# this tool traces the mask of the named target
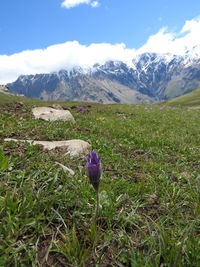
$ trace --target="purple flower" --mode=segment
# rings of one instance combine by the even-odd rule
[[[97,155],[95,151],[91,151],[93,152],[90,152],[90,157],[86,157],[86,158],[87,161],[86,166],[88,170],[88,175],[90,182],[93,186],[96,191],[98,191],[99,186],[100,182],[100,178],[102,174],[101,159],[100,157],[97,157]]]
[[[83,112],[87,110],[86,109],[84,106],[80,106],[79,109],[79,111]]]

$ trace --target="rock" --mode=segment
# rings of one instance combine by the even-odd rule
[[[7,93],[9,92],[9,89],[7,85],[0,85],[0,92]]]
[[[75,121],[72,115],[69,110],[64,110],[56,109],[48,107],[37,107],[32,109],[33,114],[36,119],[41,119],[47,121],[56,121],[58,120],[69,121],[73,123],[75,123]]]
[[[75,173],[73,170],[69,168],[58,162],[54,162],[61,167],[64,171],[65,172],[67,172],[71,175],[69,176],[73,176]]]
[[[25,140],[21,140],[9,138],[7,138],[3,140],[6,142],[14,141],[15,142],[26,142],[35,145],[42,145],[45,150],[52,150],[58,148],[65,148],[66,150],[66,155],[68,155],[72,158],[79,157],[85,155],[87,155],[89,152],[91,147],[89,143],[82,140],[74,139],[75,140],[59,141],[43,141]]]
[[[63,107],[59,104],[54,104],[51,106],[53,109],[62,110],[63,110]]]

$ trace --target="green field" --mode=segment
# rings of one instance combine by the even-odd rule
[[[14,95],[2,93],[0,91],[0,104],[9,103],[15,101],[15,96]],[[22,99],[18,97],[17,97],[18,100]]]
[[[177,105],[188,107],[196,108],[200,108],[200,88],[192,92],[181,96],[173,99],[168,102],[169,105],[172,106],[179,106]]]
[[[88,112],[79,112],[79,103],[61,103],[69,108],[76,121],[75,125],[64,122],[46,122],[34,119],[31,112],[32,105],[43,105],[38,101],[34,102],[23,100],[5,103],[0,95],[0,202],[0,266],[105,266],[200,266],[200,114],[198,110],[188,110],[184,107],[170,107],[135,105],[112,105],[84,104]],[[43,151],[41,147],[26,144],[6,143],[2,140],[9,137],[13,138],[43,140],[58,140],[81,139],[89,142],[102,159],[103,174],[100,186],[100,199],[101,207],[99,218],[95,222],[94,217],[96,200],[95,193],[86,176],[85,158],[71,159],[58,150],[49,152]],[[74,170],[76,174],[72,178],[56,165],[55,160]]]

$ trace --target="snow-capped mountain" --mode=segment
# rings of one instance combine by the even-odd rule
[[[128,65],[120,61],[109,61],[102,65],[97,63],[91,68],[84,69],[79,67],[73,69],[69,71],[65,70],[61,70],[58,72],[48,74],[26,75],[20,76],[15,82],[8,84],[11,92],[19,93],[29,97],[36,97],[44,99],[49,99],[74,101],[95,101],[105,103],[126,103],[149,102],[157,100],[163,100],[181,95],[200,87],[200,47],[195,47],[192,51],[187,52],[184,56],[180,56],[169,54],[146,53],[138,55],[132,60],[132,64]]]

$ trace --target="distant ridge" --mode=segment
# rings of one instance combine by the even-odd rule
[[[104,103],[148,103],[170,99],[190,92],[200,87],[200,58],[199,53],[195,53],[199,49],[195,48],[191,53],[187,52],[184,56],[180,56],[168,54],[145,53],[141,54],[134,58],[130,66],[120,61],[109,61],[102,65],[96,64],[91,68],[83,69],[79,67],[69,70],[62,70],[48,74],[24,75],[19,77],[15,82],[8,84],[10,91],[16,93],[23,94],[28,97],[34,97],[47,100],[82,101],[88,101]]]

